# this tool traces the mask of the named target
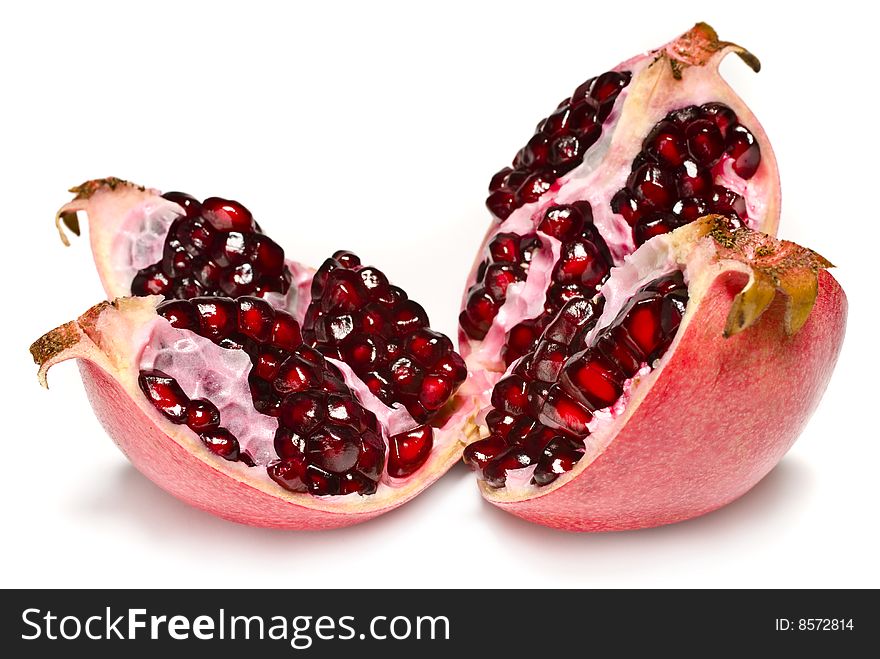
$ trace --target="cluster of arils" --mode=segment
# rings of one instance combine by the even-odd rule
[[[549,286],[545,292],[544,309],[537,317],[523,320],[509,331],[502,355],[507,365],[533,350],[543,330],[569,300],[582,297],[590,299],[597,309],[601,308],[602,301],[597,296],[598,290],[607,278],[613,261],[605,241],[594,224],[591,205],[586,201],[579,201],[569,204],[552,206],[546,210],[537,227],[538,231],[561,242],[559,254],[551,273]],[[534,235],[523,236],[503,232],[495,235],[487,246],[487,257],[477,270],[476,281],[469,289],[465,306],[459,317],[460,326],[470,338],[479,340],[484,338],[506,297],[508,286],[525,280],[535,250],[543,246],[542,241]]]
[[[746,203],[742,196],[721,184],[716,184],[716,179],[723,179],[726,165],[740,178],[746,181],[754,176],[761,162],[760,148],[752,133],[740,123],[732,109],[721,103],[708,103],[701,106],[688,106],[672,111],[656,125],[644,140],[641,151],[632,163],[632,169],[626,184],[612,199],[612,210],[623,216],[633,229],[633,240],[637,246],[656,235],[666,233],[708,214],[715,213],[746,219],[747,215]]]
[[[509,333],[503,352],[505,363],[509,365],[518,358],[533,350],[543,330],[568,301],[578,298],[586,298],[600,312],[603,302],[597,293],[609,274],[613,262],[606,243],[593,223],[592,209],[588,201],[580,201],[570,204],[552,206],[547,210],[538,226],[538,230],[561,241],[560,255],[552,270],[550,284],[546,292],[543,313],[535,318],[526,320],[513,327]]]
[[[429,421],[448,401],[467,375],[467,369],[448,337],[430,329],[428,317],[421,305],[410,299],[403,290],[390,284],[384,274],[375,267],[361,265],[357,255],[341,250],[325,261],[313,278],[312,299],[303,324],[303,337],[326,356],[345,362],[363,381],[374,395],[387,405],[402,404],[416,420],[422,423]]]
[[[267,465],[269,476],[288,490],[323,495],[375,492],[385,464],[385,447],[376,417],[354,398],[339,369],[312,348],[303,344],[299,326],[290,314],[272,308],[264,299],[244,296],[237,299],[212,297],[165,301],[157,307],[157,312],[178,329],[192,331],[226,349],[246,351],[253,366],[247,378],[256,411],[279,419],[274,444],[279,459]],[[210,400],[189,400],[173,378],[159,371],[142,371],[139,380],[142,389],[158,410],[175,423],[186,423],[213,452],[229,460],[239,459],[253,467],[253,461],[246,452],[242,452],[234,435],[221,426],[220,412]]]
[[[674,338],[687,304],[688,294],[680,271],[651,282],[632,296],[614,320],[588,343],[588,336],[598,320],[594,306],[582,297],[568,302],[545,331],[535,351],[515,364],[511,374],[499,381],[492,393],[492,409],[487,416],[490,437],[471,444],[465,451],[465,460],[477,468],[486,482],[496,488],[505,485],[507,471],[535,465],[532,483],[545,486],[573,467],[584,451],[583,439],[590,434],[589,426],[596,411],[611,408],[624,392],[627,382],[644,368],[650,368],[665,352]]]
[[[199,201],[185,193],[171,192],[162,196],[180,205],[185,212],[172,223],[165,238],[161,260],[140,270],[131,283],[131,294],[136,295],[162,294],[170,298],[187,299],[200,296],[230,296],[255,295],[261,297],[270,292],[286,294],[291,284],[291,274],[286,266],[283,249],[260,230],[250,211],[238,202],[214,197]]]
[[[521,236],[513,233],[498,233],[487,246],[488,257],[481,262],[477,272],[476,281],[468,291],[465,307],[458,318],[462,327],[471,338],[481,339],[485,336],[500,308],[506,300],[508,287],[514,283],[525,281],[534,252],[541,247],[541,241],[534,235]]]
[[[553,184],[556,180],[579,165],[583,160],[585,154],[601,136],[604,122],[608,118],[621,91],[630,83],[630,72],[609,71],[580,85],[571,97],[563,100],[554,113],[539,123],[533,137],[516,155],[511,166],[498,171],[491,180],[486,205],[498,219],[504,220],[515,210],[525,204],[537,201]]]

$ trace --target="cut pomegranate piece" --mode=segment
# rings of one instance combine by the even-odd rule
[[[710,27],[702,23],[666,46],[633,58],[581,85],[538,125],[537,131],[510,165],[492,177],[488,205],[494,216],[462,301],[459,339],[461,351],[472,370],[500,371],[534,349],[540,334],[568,301],[578,298],[590,299],[600,313],[603,300],[594,297],[611,270],[643,243],[713,212],[727,215],[754,229],[775,234],[779,213],[779,184],[774,153],[757,119],[717,73],[720,62],[731,51],[757,71],[758,59],[737,45],[720,40]],[[519,240],[529,240],[534,247],[524,264]],[[494,268],[498,263],[511,264],[505,269]],[[535,176],[544,183],[535,188]]]
[[[836,363],[845,329],[847,302],[838,284],[824,269],[831,265],[814,252],[749,229],[730,217],[711,215],[647,242],[622,266],[613,270],[600,292],[606,303],[600,317],[592,314],[585,298],[569,301],[545,330],[535,349],[511,366],[494,388],[482,438],[468,446],[463,457],[480,475],[484,497],[511,513],[546,525],[573,530],[604,530],[637,528],[674,522],[708,512],[733,500],[753,486],[783,457],[818,402]]]
[[[181,192],[161,194],[117,179],[104,179],[76,187],[77,198],[59,211],[57,223],[78,232],[77,211],[89,214],[93,252],[108,295],[159,293],[179,299],[162,304],[161,311],[174,327],[194,331],[227,349],[243,349],[253,364],[247,379],[256,412],[283,420],[286,398],[326,388],[324,356],[346,363],[364,390],[388,406],[389,433],[399,437],[409,432],[430,432],[433,418],[456,413],[452,398],[468,373],[465,364],[447,337],[431,329],[424,309],[374,267],[363,267],[355,254],[338,251],[317,273],[285,259],[282,249],[262,232],[248,209],[238,202],[212,197],[201,202]],[[375,479],[338,473],[325,464],[308,460],[308,453],[297,468],[274,469],[277,483],[319,495],[375,492]],[[428,461],[434,441],[426,441],[415,463],[411,455],[396,472],[410,476]],[[167,285],[149,282],[156,272]],[[252,450],[241,454],[244,461],[255,458]],[[496,286],[506,286],[503,275],[496,277]]]

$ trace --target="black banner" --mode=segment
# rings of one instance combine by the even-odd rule
[[[5,656],[60,656],[63,651],[87,652],[90,657],[114,657],[135,646],[162,652],[164,657],[191,656],[192,652],[245,651],[260,657],[334,656],[355,651],[385,657],[410,657],[419,652],[479,651],[489,656],[546,656],[568,649],[583,656],[598,648],[654,647],[683,656],[710,656],[739,649],[763,654],[772,649],[845,652],[874,645],[880,640],[880,609],[875,591],[564,590],[384,590],[173,591],[155,590],[124,591],[96,590],[80,591],[24,590],[3,592],[0,625]]]

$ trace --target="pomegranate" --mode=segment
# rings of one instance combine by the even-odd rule
[[[548,117],[539,122],[535,133],[510,163],[491,179],[487,204],[494,217],[468,279],[460,316],[460,347],[472,370],[502,371],[516,359],[532,351],[542,331],[568,301],[578,298],[593,299],[611,270],[645,241],[714,212],[737,218],[746,226],[775,235],[781,205],[775,155],[758,120],[717,73],[721,60],[732,51],[757,72],[760,62],[744,48],[720,40],[712,28],[702,23],[669,44],[629,60],[577,87]],[[601,301],[595,300],[593,313],[600,313]]]
[[[79,236],[79,212],[87,216],[93,258],[108,299],[134,295],[160,295],[182,299],[204,296],[255,296],[264,298],[275,307],[289,311],[301,320],[309,301],[312,270],[286,258],[283,249],[263,232],[248,209],[236,201],[213,197],[200,202],[188,194],[177,192],[163,193],[114,177],[86,182],[70,190],[77,196],[57,212],[56,224],[63,243],[69,245],[66,229]]]
[[[710,511],[739,497],[770,471],[793,443],[821,397],[837,359],[845,329],[847,302],[842,289],[825,269],[831,265],[815,252],[747,228],[742,220],[712,214],[646,242],[605,280],[600,289],[601,306],[586,297],[570,299],[544,330],[534,350],[515,361],[493,389],[490,406],[481,415],[483,437],[466,448],[464,458],[478,472],[484,497],[519,517],[561,529],[587,531],[630,529],[676,522]]]
[[[256,525],[295,528],[327,528],[357,523],[398,506],[432,483],[458,459],[475,406],[466,394],[455,395],[468,371],[449,338],[431,329],[426,311],[375,267],[363,265],[354,253],[339,250],[316,271],[285,259],[282,249],[263,233],[244,205],[216,197],[200,201],[181,193],[161,194],[117,179],[104,179],[75,188],[78,197],[59,212],[58,223],[78,233],[77,210],[88,213],[94,257],[107,293],[162,294],[168,296],[120,297],[45,335],[31,347],[44,385],[48,368],[56,362],[77,357],[90,401],[106,429],[138,469],[174,495],[225,518]]]
[[[720,61],[732,51],[757,72],[761,66],[753,55],[700,24],[676,40],[584,82],[545,119],[510,164],[491,178],[487,205],[494,218],[467,281],[459,322],[460,357],[448,338],[430,329],[425,309],[351,252],[338,251],[316,271],[288,259],[241,203],[214,197],[200,201],[182,193],[162,193],[113,178],[84,183],[55,219],[60,233],[79,232],[79,212],[88,215],[94,260],[109,299],[31,346],[43,383],[52,364],[77,357],[91,403],[106,429],[139,469],[178,497],[228,519],[262,526],[325,528],[356,523],[402,504],[443,474],[460,454],[477,473],[483,495],[497,506],[531,521],[569,530],[615,530],[666,524],[709,512],[746,492],[780,460],[817,404],[833,369],[845,330],[846,298],[819,254],[774,238],[779,219],[779,180],[772,148],[755,116],[717,74]]]

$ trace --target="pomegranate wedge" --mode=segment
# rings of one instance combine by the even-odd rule
[[[78,234],[80,211],[88,216],[94,260],[112,305],[101,305],[36,342],[32,349],[44,383],[46,369],[57,361],[77,357],[91,402],[107,430],[139,469],[178,497],[226,518],[251,524],[297,528],[322,528],[355,523],[400,505],[442,475],[461,454],[465,422],[477,406],[465,395],[455,395],[468,371],[449,338],[431,329],[426,311],[375,267],[365,265],[350,251],[337,251],[316,271],[286,259],[282,248],[265,234],[242,203],[215,197],[199,201],[181,192],[164,194],[111,177],[74,187],[76,198],[59,211],[56,222],[66,243],[65,227]],[[171,299],[122,297],[129,294],[161,294]]]
[[[774,467],[792,445],[821,398],[836,363],[845,331],[847,304],[843,290],[825,269],[831,265],[815,252],[749,229],[740,221],[713,214],[648,241],[611,274],[599,290],[604,304],[600,312],[585,297],[568,301],[544,330],[534,350],[515,362],[494,388],[479,440],[468,446],[464,458],[478,472],[484,497],[508,512],[556,528],[583,531],[633,529],[676,522],[711,511],[744,494]]]
[[[473,370],[499,371],[533,349],[542,331],[570,299],[594,297],[611,269],[647,240],[714,212],[737,218],[747,226],[774,235],[779,221],[780,193],[776,161],[767,137],[755,116],[718,74],[719,64],[728,53],[735,53],[754,70],[760,69],[758,59],[740,46],[720,40],[712,28],[702,22],[669,44],[633,58],[581,84],[546,117],[511,162],[491,179],[487,204],[494,217],[466,283],[460,318],[460,349]]]

